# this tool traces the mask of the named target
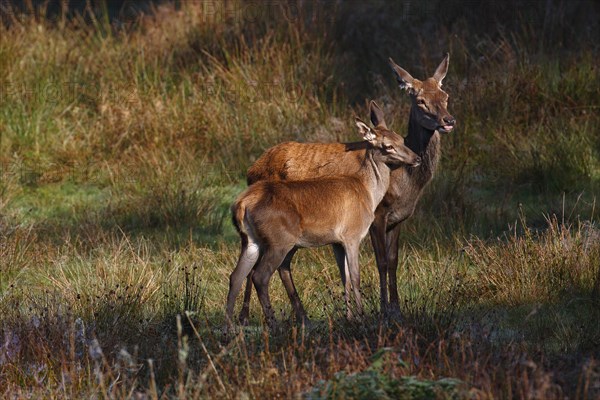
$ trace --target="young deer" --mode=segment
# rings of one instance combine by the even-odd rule
[[[396,272],[398,264],[398,243],[400,223],[412,215],[423,190],[432,177],[440,158],[440,133],[449,133],[454,128],[455,120],[447,110],[448,95],[441,88],[448,69],[450,55],[446,55],[432,77],[422,81],[415,79],[390,58],[389,61],[400,87],[408,91],[412,103],[408,126],[408,134],[405,139],[406,145],[423,159],[420,167],[402,167],[392,170],[390,184],[384,197],[375,212],[375,218],[369,230],[374,249],[380,278],[381,312],[398,317],[400,313],[398,298]],[[359,168],[365,149],[356,149],[351,151],[339,144],[286,142],[276,146],[266,151],[247,172],[248,184],[266,180],[300,180],[339,174],[351,173]],[[248,278],[240,321],[247,321],[252,285]],[[385,129],[385,121],[381,125]]]
[[[352,286],[358,312],[363,313],[359,289],[360,281],[358,260],[359,244],[366,235],[373,220],[376,208],[386,192],[389,184],[391,167],[404,163],[414,166],[420,165],[420,158],[405,146],[403,138],[386,128],[381,111],[375,103],[371,101],[371,113],[375,122],[373,130],[357,117],[356,123],[366,142],[338,144],[350,154],[362,154],[362,158],[353,171],[347,171],[349,175],[339,175],[299,181],[261,181],[252,185],[238,197],[232,207],[233,222],[241,237],[242,248],[235,270],[231,273],[226,313],[228,324],[232,321],[235,302],[244,280],[252,272],[252,281],[257,291],[268,325],[274,327],[275,317],[269,298],[268,287],[271,276],[278,268],[298,321],[307,320],[306,315],[292,281],[289,264],[298,247],[314,247],[332,244],[344,286],[346,306],[350,314],[349,294]]]

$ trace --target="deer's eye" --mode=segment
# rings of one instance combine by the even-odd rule
[[[384,149],[389,152],[393,151],[394,150],[394,146],[392,145],[390,145],[386,144],[385,146],[384,144]]]
[[[418,105],[425,105],[425,101],[421,99],[418,99],[417,102]]]

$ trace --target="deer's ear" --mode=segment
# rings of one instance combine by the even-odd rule
[[[372,129],[366,124],[361,120],[358,118],[356,118],[355,123],[359,130],[359,132],[363,137],[364,140],[371,142],[375,140],[376,136]]]
[[[387,126],[385,121],[383,112],[380,108],[375,102],[376,101],[371,101],[370,104],[370,118],[373,125],[377,127],[381,127],[387,129]]]
[[[447,53],[444,59],[440,64],[436,70],[433,77],[439,84],[441,87],[442,83],[442,82],[446,75],[448,70],[449,62],[449,53]]]
[[[396,78],[399,85],[401,89],[409,89],[413,88],[414,78],[406,71],[395,63],[391,57],[390,57],[388,61],[390,66],[394,72]]]

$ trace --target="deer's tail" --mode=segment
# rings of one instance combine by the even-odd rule
[[[252,213],[256,211],[255,207],[261,200],[261,194],[260,190],[254,190],[257,188],[250,187],[238,197],[231,207],[232,222],[242,240],[243,245],[247,244],[249,237],[252,242],[257,242],[257,236],[253,222]]]
[[[238,198],[231,207],[232,221],[234,226],[239,234],[242,235],[242,234],[247,236],[248,232],[245,226],[244,222],[246,211],[246,206],[244,198]]]

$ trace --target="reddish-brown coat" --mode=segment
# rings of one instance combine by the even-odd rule
[[[358,162],[351,168],[330,176],[326,173],[318,178],[303,180],[294,180],[283,171],[281,175],[289,180],[267,180],[254,183],[238,197],[232,207],[234,223],[241,236],[242,250],[236,267],[230,277],[230,287],[227,303],[227,316],[230,323],[236,298],[244,279],[250,276],[256,288],[268,322],[272,325],[275,320],[268,293],[268,282],[275,270],[279,269],[285,287],[299,319],[306,320],[306,314],[300,302],[289,272],[289,264],[296,249],[300,247],[312,247],[333,244],[345,289],[345,298],[350,316],[349,293],[353,290],[359,313],[363,311],[359,291],[358,252],[359,244],[367,233],[374,217],[374,212],[389,186],[390,168],[405,163],[416,166],[420,163],[420,157],[405,146],[402,137],[387,129],[380,109],[372,101],[371,111],[375,121],[381,121],[372,129],[358,119],[357,125],[367,141],[359,144],[332,145],[343,152],[337,152],[338,158],[348,157]],[[310,154],[305,153],[305,158],[313,161],[305,163],[301,158],[295,159],[290,171],[295,171],[302,165],[316,165]],[[327,163],[320,166],[327,169]]]
[[[417,168],[403,166],[392,170],[388,190],[375,212],[375,218],[370,230],[380,276],[381,310],[398,315],[399,309],[396,279],[396,272],[398,261],[398,247],[399,223],[411,216],[424,189],[433,176],[440,157],[440,133],[448,133],[453,129],[455,121],[447,109],[448,94],[441,89],[442,81],[447,73],[449,58],[447,55],[435,72],[434,76],[423,81],[417,80],[390,59],[390,64],[401,88],[408,91],[412,104],[409,120],[408,134],[405,140],[407,146],[421,157],[423,163]],[[247,178],[249,185],[259,181],[297,180],[351,173],[359,168],[364,155],[364,149],[351,144],[329,143],[308,143],[286,142],[270,148],[248,169]],[[239,319],[247,319],[247,306],[251,292],[247,287],[245,307]]]

